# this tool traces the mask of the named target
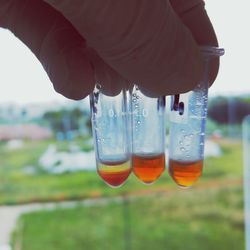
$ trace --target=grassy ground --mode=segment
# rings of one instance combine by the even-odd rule
[[[206,179],[211,179],[217,178],[215,179],[236,178],[241,178],[243,174],[243,155],[242,142],[238,140],[233,140],[225,139],[218,141],[218,143],[222,150],[222,156],[217,158],[209,158],[205,160],[205,167],[203,177]]]
[[[82,172],[58,175],[51,175],[41,170],[41,168],[38,163],[39,156],[44,152],[50,143],[55,143],[55,141],[45,141],[43,142],[26,142],[24,148],[13,151],[7,151],[4,145],[0,145],[0,204],[9,204],[26,203],[38,201],[50,201],[80,199],[88,197],[111,196],[122,194],[144,191],[154,191],[160,189],[176,189],[175,185],[168,175],[167,170],[162,176],[154,185],[146,186],[138,181],[132,174],[122,188],[114,189],[107,187],[95,172]],[[203,176],[196,185],[200,185],[216,180],[232,181],[237,180],[241,180],[242,176],[242,148],[240,142],[220,141],[224,153],[222,157],[218,158],[210,158],[205,160]],[[32,166],[36,168],[36,173],[28,176],[24,171],[25,166]],[[60,149],[67,150],[67,142],[57,143],[57,145]],[[89,149],[89,146],[85,145],[83,140],[77,142],[82,148]]]
[[[79,207],[74,209],[37,212],[25,215],[23,215],[19,221],[19,227],[14,236],[14,242],[20,249],[31,250],[58,250],[67,250],[71,249],[78,250],[86,249],[93,250],[150,250],[154,249],[161,250],[201,250],[228,250],[244,250],[244,229],[242,209],[242,191],[241,187],[234,186],[228,187],[215,187],[211,189],[202,188],[191,190],[179,190],[133,199],[124,199],[123,204],[111,203],[104,205],[94,205],[91,207]]]
[[[49,142],[37,143],[27,143],[26,148],[11,154],[2,150],[0,161],[1,180],[0,187],[0,203],[10,203],[55,200],[77,199],[88,197],[125,195],[124,202],[119,204],[113,203],[102,205],[94,205],[90,207],[78,207],[74,209],[60,209],[53,211],[44,211],[28,214],[21,217],[16,231],[13,236],[13,245],[22,250],[67,250],[71,249],[78,250],[86,249],[91,250],[149,250],[153,249],[162,250],[201,250],[227,250],[244,250],[243,200],[242,193],[242,148],[240,142],[224,140],[219,142],[224,154],[219,158],[206,158],[203,175],[197,184],[191,189],[186,190],[180,189],[175,185],[166,172],[154,185],[147,186],[142,184],[132,175],[124,186],[118,189],[111,189],[104,184],[95,172],[85,172],[55,176],[51,176],[41,171],[29,177],[22,172],[22,164],[36,164],[38,155],[44,151]],[[26,153],[32,150],[32,154]]]

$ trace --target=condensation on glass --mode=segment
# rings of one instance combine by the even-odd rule
[[[150,184],[157,180],[165,170],[165,97],[153,98],[145,96],[136,84],[130,94],[130,104],[132,128],[132,164],[133,172],[137,177],[139,179],[146,184]]]
[[[169,174],[180,187],[190,187],[195,183],[202,174],[204,154],[205,132],[205,127],[207,115],[208,90],[209,84],[210,63],[213,58],[221,56],[224,54],[224,50],[216,47],[203,46],[201,50],[203,56],[204,66],[204,71],[202,79],[195,89],[184,94],[176,95],[171,97],[170,125],[169,144]]]
[[[97,171],[101,178],[111,187],[119,187],[126,181],[130,174],[131,170],[131,164],[130,157],[131,159],[130,144],[128,110],[127,95],[126,90],[121,90],[121,92],[115,96],[108,96],[102,93],[101,85],[97,84],[93,92],[90,96],[90,102],[92,126],[95,147]]]

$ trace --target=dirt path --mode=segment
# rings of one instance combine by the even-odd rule
[[[73,208],[80,205],[83,206],[90,206],[98,204],[102,205],[106,204],[110,202],[116,202],[120,203],[124,199],[121,197],[115,197],[111,198],[86,199],[82,201],[70,201],[60,202],[42,203],[38,203],[22,205],[12,206],[0,206],[0,250],[11,250],[9,243],[10,243],[10,238],[11,234],[15,227],[18,219],[21,214],[27,213],[35,211],[46,210],[53,210],[57,208]]]

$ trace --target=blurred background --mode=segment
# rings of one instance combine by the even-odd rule
[[[145,186],[131,174],[125,185],[118,189],[111,189],[100,179],[95,170],[95,161],[91,131],[89,100],[71,101],[54,92],[53,88],[41,65],[28,49],[8,31],[0,29],[0,70],[0,249],[45,250],[83,249],[134,250],[144,249],[171,250],[246,249],[246,236],[244,215],[243,164],[243,146],[242,121],[250,112],[250,81],[248,68],[250,36],[245,27],[250,20],[249,14],[250,4],[247,0],[238,2],[209,0],[205,5],[217,33],[221,48],[225,48],[226,53],[221,59],[221,66],[218,78],[209,91],[209,103],[203,176],[191,189],[180,189],[171,179],[166,171],[154,185]]]

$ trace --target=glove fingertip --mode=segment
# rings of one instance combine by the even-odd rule
[[[94,72],[92,67],[90,63],[84,55],[80,53],[78,49],[73,49],[72,51],[59,55],[53,60],[50,60],[50,64],[46,70],[53,84],[55,91],[59,93],[69,99],[75,100],[79,100],[83,99],[89,95],[93,91],[95,82],[94,77]]]

